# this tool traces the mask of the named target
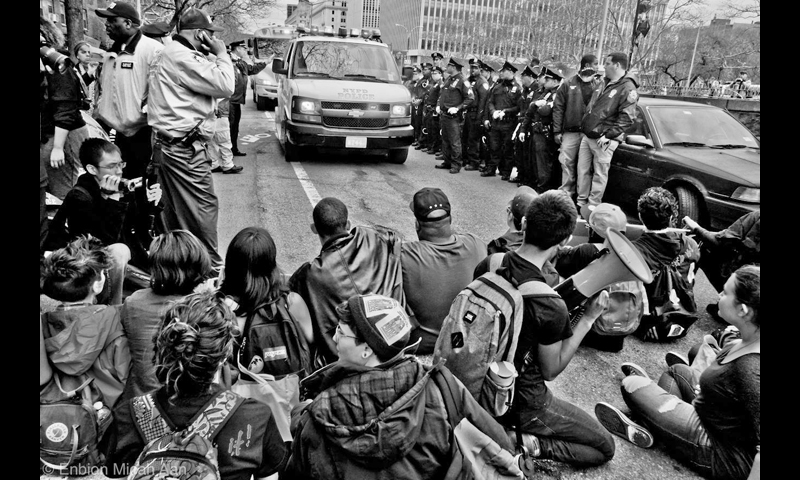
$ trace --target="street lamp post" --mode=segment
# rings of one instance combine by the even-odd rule
[[[405,60],[406,60],[408,56],[408,52],[410,49],[410,39],[412,34],[415,29],[422,28],[422,26],[421,25],[413,27],[410,31],[409,31],[407,27],[401,24],[395,24],[395,26],[402,27],[405,31],[407,35],[406,51],[404,57],[403,63],[405,64]]]

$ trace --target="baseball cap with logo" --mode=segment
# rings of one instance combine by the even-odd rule
[[[602,203],[592,208],[589,216],[588,225],[601,237],[606,238],[606,229],[613,228],[621,232],[625,232],[627,225],[627,217],[623,211],[616,205],[608,203]]]
[[[190,8],[183,13],[178,22],[177,27],[178,31],[194,29],[201,29],[215,31],[221,31],[224,29],[213,25],[208,14],[201,10],[196,8]]]
[[[451,208],[449,200],[442,190],[438,188],[425,187],[416,192],[411,202],[410,207],[418,221],[423,222],[431,222],[441,220],[450,216],[451,212]]]
[[[166,36],[170,33],[172,29],[168,23],[162,22],[154,22],[156,23],[146,24],[141,27],[141,30],[144,35],[150,37],[161,37]]]
[[[135,7],[129,3],[119,2],[111,2],[106,9],[96,9],[95,12],[99,17],[108,18],[119,17],[128,19],[137,25],[141,23],[139,15]]]
[[[389,359],[403,352],[407,347],[412,327],[409,317],[400,303],[392,298],[375,294],[355,295],[349,298],[347,304],[354,321],[357,331],[379,358],[384,359]]]

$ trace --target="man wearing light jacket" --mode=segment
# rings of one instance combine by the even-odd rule
[[[613,154],[619,144],[624,138],[624,134],[634,121],[638,98],[637,81],[627,73],[628,59],[625,53],[615,52],[607,55],[604,64],[605,76],[599,86],[595,89],[581,123],[581,129],[585,136],[581,141],[578,157],[578,207],[584,211],[583,207],[600,204],[608,181],[608,173]]]

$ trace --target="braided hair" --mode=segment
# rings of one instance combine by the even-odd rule
[[[40,282],[41,292],[50,297],[61,302],[76,302],[86,299],[91,292],[93,284],[100,279],[102,272],[110,268],[111,260],[102,243],[99,239],[89,236],[82,236],[77,238],[64,247],[55,251],[41,263]]]
[[[174,404],[175,400],[198,395],[208,391],[220,366],[232,353],[233,342],[236,331],[235,316],[224,300],[225,296],[217,292],[202,292],[189,295],[173,303],[165,313],[158,332],[154,337],[156,370],[156,377],[167,389],[170,394],[169,401]]]

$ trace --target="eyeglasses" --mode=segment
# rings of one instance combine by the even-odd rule
[[[117,168],[124,169],[126,166],[126,162],[120,162],[111,164],[103,166],[99,165],[98,165],[97,169],[116,170]]]
[[[343,337],[347,337],[355,339],[358,339],[358,337],[352,335],[348,335],[344,333],[341,327],[341,324],[337,324],[335,331],[335,336]]]

